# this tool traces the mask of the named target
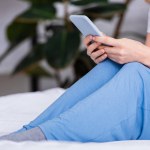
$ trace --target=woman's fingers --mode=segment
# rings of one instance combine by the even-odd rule
[[[88,37],[87,35],[86,39],[85,37],[83,41],[85,46],[88,47],[93,38],[90,34]]]
[[[98,49],[98,50],[91,53],[91,57],[94,61],[96,59],[105,53],[104,49]]]
[[[117,55],[118,53],[117,49],[118,41],[116,39],[109,37],[106,36],[102,37],[96,36],[94,37],[90,35],[88,36],[84,39],[84,43],[87,48],[87,55],[89,55],[94,62],[97,63],[101,62],[106,59],[106,58],[110,56],[112,60],[116,61],[116,58],[113,57],[116,57],[111,55]],[[102,43],[113,46],[113,47],[104,46],[100,43]],[[93,43],[90,42],[94,41],[93,42]]]
[[[112,47],[107,46],[103,47],[106,53],[108,54],[119,55],[120,53],[120,49],[116,48],[118,47]]]
[[[97,64],[103,61],[107,58],[107,54],[105,52],[104,54],[94,60],[95,63]]]
[[[99,43],[95,43],[91,44],[91,45],[87,47],[87,55],[91,56],[92,52],[98,48],[99,47]]]
[[[114,46],[118,46],[119,44],[118,40],[107,36],[101,36],[103,37],[98,36],[94,36],[93,39],[93,41],[102,43],[107,45]]]

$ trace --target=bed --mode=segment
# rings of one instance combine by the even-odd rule
[[[8,134],[9,133],[18,129],[24,124],[28,123],[29,121],[33,119],[51,104],[66,90],[59,88],[53,88],[55,89],[46,90],[46,91],[30,93],[18,94],[8,96],[4,96],[0,98],[0,135]],[[74,143],[66,142],[50,142],[52,141],[46,142],[25,142],[17,143],[9,141],[1,141],[0,144],[0,150],[5,150],[9,149],[14,150],[63,150],[149,150],[150,148],[150,141],[122,141],[118,142],[98,143],[78,143],[72,142]]]

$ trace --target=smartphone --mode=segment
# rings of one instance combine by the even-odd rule
[[[71,15],[70,18],[71,22],[75,25],[84,36],[85,37],[89,35],[98,36],[104,36],[104,35],[97,27],[87,16],[83,15]],[[108,45],[104,43],[102,45],[110,47],[113,47],[110,45]],[[92,41],[89,43],[91,44],[94,42]]]
[[[85,37],[89,35],[98,36],[104,36],[104,35],[96,26],[87,16],[83,15],[71,15],[70,18],[71,22],[75,25],[84,36]]]

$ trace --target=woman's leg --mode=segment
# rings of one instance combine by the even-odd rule
[[[122,68],[110,81],[101,88],[97,90],[93,93],[68,110],[57,117],[51,120],[47,121],[39,126],[48,140],[76,141],[85,142],[102,142],[119,140],[144,139],[150,139],[150,127],[149,129],[150,121],[150,73],[150,69],[139,63],[129,63]]]
[[[68,88],[66,92],[61,96],[50,106],[40,115],[34,120],[29,123],[29,124],[24,126],[21,130],[17,131],[18,132],[24,131],[28,129],[30,129],[37,126],[42,123],[53,118],[54,118],[72,107],[80,101],[101,87],[106,83],[119,71],[122,66],[108,59],[107,60],[99,64],[95,67],[88,73],[78,81],[69,88]]]

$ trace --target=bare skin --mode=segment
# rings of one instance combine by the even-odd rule
[[[93,61],[97,64],[103,61],[107,58],[108,58],[120,64],[123,64],[131,62],[139,62],[149,67],[150,67],[150,34],[148,34],[147,37],[146,43],[145,45],[140,42],[133,40],[125,38],[121,39],[116,39],[106,36],[102,37],[96,36],[90,36],[92,35],[87,36],[84,40],[84,43],[87,49],[87,55],[89,55]],[[113,47],[103,46],[102,43],[105,44],[110,45]],[[90,44],[91,41],[94,41],[94,43]]]
[[[147,36],[145,44],[149,47],[150,47],[150,33],[148,33]]]

